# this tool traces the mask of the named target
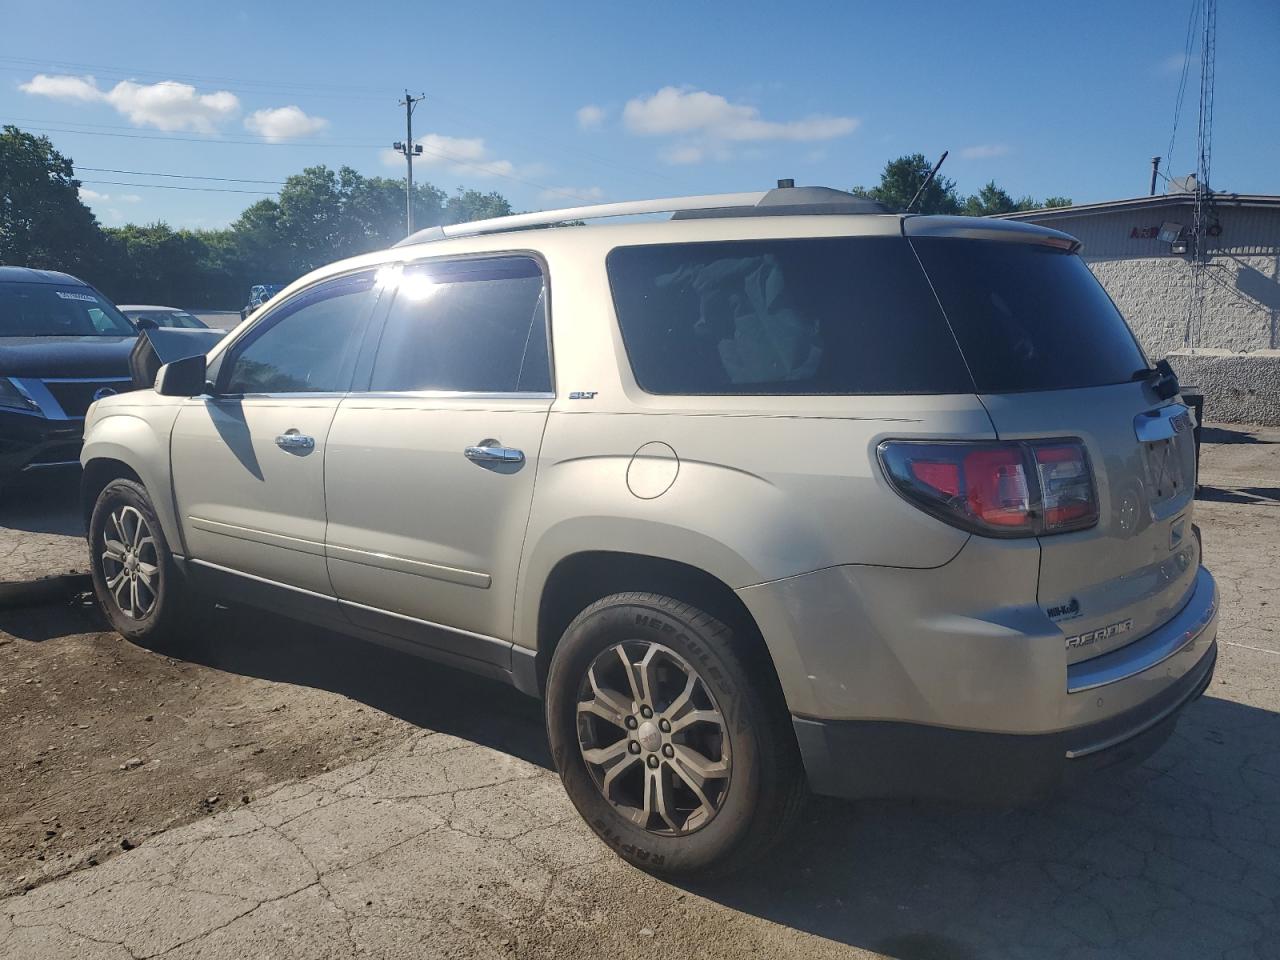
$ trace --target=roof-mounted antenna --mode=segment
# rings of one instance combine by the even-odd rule
[[[950,152],[945,150],[942,154],[903,212],[910,213],[912,209],[920,198],[927,187],[932,182],[943,163]]]

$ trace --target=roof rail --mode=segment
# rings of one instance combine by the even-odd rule
[[[436,226],[417,231],[394,245],[398,247],[459,237],[475,236],[530,228],[550,226],[571,221],[649,214],[745,207],[753,207],[767,195],[765,191],[596,204],[548,211],[520,214],[444,226]]]

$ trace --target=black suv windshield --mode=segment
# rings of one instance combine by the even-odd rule
[[[115,307],[90,288],[84,286],[8,281],[0,283],[0,337],[81,336],[134,336],[136,329]]]
[[[1148,365],[1119,311],[1079,256],[1047,246],[1027,243],[945,238],[919,238],[912,240],[959,343],[980,394],[1103,386],[1132,380],[1135,373]]]

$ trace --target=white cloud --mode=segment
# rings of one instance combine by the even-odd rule
[[[509,160],[495,159],[482,138],[461,138],[432,133],[416,139],[416,143],[424,148],[422,154],[417,157],[417,163],[475,177],[514,176],[518,168]],[[393,149],[382,150],[381,159],[387,167],[404,167],[404,156]]]
[[[987,159],[1007,155],[1011,150],[1009,145],[1001,143],[982,144],[965,147],[960,150],[961,159]]]
[[[135,194],[111,194],[101,193],[84,186],[79,186],[79,193],[80,199],[88,204],[112,202],[133,204],[141,202],[142,197]]]
[[[202,94],[190,85],[173,81],[163,81],[152,84],[141,84],[131,81],[121,81],[109,90],[101,90],[92,76],[49,75],[37,74],[31,81],[21,84],[19,88],[28,94],[69,101],[107,103],[137,126],[148,126],[167,131],[187,130],[206,134],[216,132],[217,127],[234,116],[240,109],[239,99],[228,90]]]
[[[851,134],[860,123],[857,118],[819,115],[786,122],[764,120],[756,107],[744,104],[734,104],[717,94],[668,86],[649,97],[634,98],[626,104],[623,115],[627,130],[638,135],[652,136],[697,134],[724,141],[750,141],[773,140],[805,141],[826,140]]]
[[[91,76],[80,77],[68,75],[52,75],[38,74],[31,80],[19,85],[19,89],[29,94],[63,100],[89,102],[96,102],[104,99],[104,94],[98,89],[95,79]]]
[[[580,203],[594,203],[604,199],[604,190],[598,186],[580,187],[563,186],[543,191],[539,196],[540,202],[552,205],[561,206],[576,201]]]
[[[579,127],[585,130],[598,129],[603,123],[607,114],[605,108],[592,104],[582,106],[576,113],[576,117]]]
[[[277,141],[290,138],[303,137],[316,133],[328,126],[328,119],[309,115],[296,105],[282,107],[262,109],[255,111],[243,120],[245,127],[252,132],[258,134],[268,141]]]

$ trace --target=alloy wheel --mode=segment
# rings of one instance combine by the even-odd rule
[[[707,685],[688,661],[666,645],[640,640],[630,640],[610,646],[596,657],[582,679],[578,692],[577,725],[580,750],[597,788],[616,811],[646,831],[672,836],[687,835],[707,825],[718,813],[728,793],[732,767],[727,721]]]
[[[136,507],[123,504],[109,514],[103,536],[103,551],[100,558],[107,591],[118,609],[127,617],[137,620],[143,619],[153,611],[159,598],[159,562],[155,539],[145,519]]]

